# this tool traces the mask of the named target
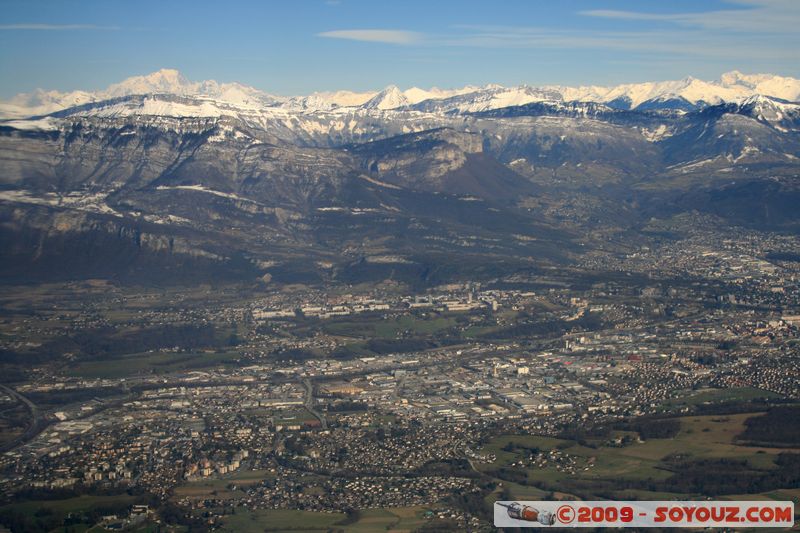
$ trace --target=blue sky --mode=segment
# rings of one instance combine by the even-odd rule
[[[0,15],[0,99],[38,88],[65,90],[102,88],[132,75],[144,74],[163,68],[177,68],[192,80],[239,81],[276,94],[298,94],[344,88],[356,90],[377,89],[393,83],[403,87],[455,87],[470,84],[607,84],[651,80],[677,79],[689,75],[710,80],[733,68],[747,73],[764,72],[800,77],[800,0],[663,0],[532,0],[482,1],[406,0],[389,2],[357,0],[229,1],[217,3],[175,0],[2,0]]]

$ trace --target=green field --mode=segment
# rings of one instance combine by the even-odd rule
[[[222,478],[197,480],[185,483],[175,488],[174,493],[176,499],[187,498],[199,500],[211,497],[228,500],[234,500],[246,497],[246,492],[241,488],[255,484],[274,476],[265,470],[241,470]]]
[[[25,512],[34,512],[39,509],[48,509],[60,513],[78,512],[88,510],[93,508],[120,504],[129,505],[133,503],[135,499],[133,496],[125,495],[103,496],[96,496],[82,495],[82,496],[60,500],[40,500],[23,502],[2,506],[0,510],[10,509],[11,508]]]
[[[719,389],[707,389],[696,391],[687,391],[678,398],[669,400],[666,404],[667,407],[672,408],[685,405],[692,406],[708,403],[716,403],[743,402],[761,399],[772,399],[781,397],[778,394],[760,389],[748,387],[739,387],[741,388]]]
[[[306,408],[302,407],[301,408],[281,410],[280,415],[275,417],[275,425],[287,425],[302,424],[308,422],[312,422],[317,420]]]
[[[368,533],[376,531],[388,531],[409,533],[417,529],[428,521],[423,517],[425,509],[421,507],[410,507],[408,508],[370,509],[361,511],[359,519],[355,523],[345,526],[341,526],[346,533]]]
[[[220,531],[242,533],[262,533],[266,531],[326,531],[334,524],[344,519],[345,515],[341,513],[320,513],[295,510],[264,510],[250,511],[240,510],[235,514],[226,517]]]
[[[362,510],[354,523],[344,524],[346,516],[342,513],[326,513],[292,510],[274,510],[240,511],[225,518],[221,531],[243,533],[271,531],[326,531],[331,528],[348,533],[369,533],[377,531],[391,531],[399,533],[410,533],[428,522],[424,515],[426,508],[419,507],[375,509]]]
[[[516,499],[534,495],[542,487],[566,492],[579,491],[582,496],[590,496],[594,489],[605,493],[619,481],[654,480],[656,485],[674,474],[666,463],[671,457],[678,455],[684,460],[724,459],[745,460],[749,468],[764,471],[775,469],[775,458],[782,452],[800,453],[800,449],[769,448],[738,445],[735,438],[744,431],[744,420],[764,413],[748,413],[735,415],[693,416],[681,418],[681,428],[676,437],[668,439],[652,439],[619,447],[600,444],[596,448],[578,445],[575,441],[528,435],[508,435],[495,438],[480,450],[483,454],[494,453],[497,459],[494,463],[477,465],[480,470],[494,476],[509,489]],[[578,464],[573,473],[556,468],[554,460],[544,466],[512,465],[531,454],[528,450],[518,448],[508,451],[508,443],[527,448],[537,448],[541,451],[560,450]],[[674,493],[620,487],[614,496],[645,499],[668,499],[682,496]],[[502,473],[504,467],[523,472],[527,479],[503,478],[509,474],[515,476],[517,472]],[[621,436],[622,432],[614,432],[612,436]]]
[[[502,330],[503,326],[498,325],[494,323],[495,320],[502,323],[511,324],[516,323],[517,319],[520,315],[519,311],[502,310],[494,313],[492,323],[488,324],[483,323],[473,324],[469,325],[462,333],[463,338],[468,339],[475,339],[487,334],[496,332]]]
[[[87,378],[105,378],[109,379],[129,377],[139,374],[151,373],[160,375],[174,372],[205,368],[233,362],[241,355],[237,352],[229,351],[220,353],[214,352],[170,353],[158,352],[133,354],[96,361],[89,361],[78,363],[70,367],[67,372],[71,376]]]
[[[127,507],[135,502],[135,497],[127,495],[103,496],[93,496],[83,495],[78,497],[59,500],[42,500],[21,502],[7,505],[0,507],[0,514],[7,516],[15,515],[21,520],[33,521],[33,523],[60,526],[69,514],[80,514],[95,509]],[[75,524],[76,531],[87,530],[87,525]]]
[[[396,338],[400,333],[409,332],[413,335],[429,335],[453,326],[456,322],[455,318],[450,317],[426,318],[405,315],[400,317],[385,319],[378,317],[364,317],[358,321],[344,320],[335,320],[324,325],[323,329],[329,334],[357,338],[378,338],[389,339]]]

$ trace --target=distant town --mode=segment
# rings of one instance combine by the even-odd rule
[[[128,510],[107,523],[130,524],[155,520],[164,501],[211,527],[222,525],[233,508],[341,513],[343,509],[429,508],[429,518],[480,529],[481,518],[452,503],[452,494],[482,494],[480,479],[499,459],[488,443],[500,435],[533,435],[555,438],[574,427],[595,427],[638,418],[688,415],[722,402],[790,402],[800,400],[800,307],[800,271],[796,264],[760,259],[757,241],[724,241],[713,246],[699,241],[672,251],[637,250],[624,263],[626,271],[680,269],[686,274],[683,282],[597,280],[580,290],[560,282],[561,274],[539,279],[539,288],[489,288],[477,283],[454,283],[416,294],[404,294],[390,285],[365,291],[343,288],[333,293],[305,288],[271,291],[245,298],[239,289],[177,291],[129,293],[102,283],[43,292],[41,306],[31,316],[5,321],[4,328],[24,328],[26,335],[4,336],[5,347],[39,349],[56,334],[132,329],[164,333],[163,328],[195,327],[189,333],[217,332],[195,346],[187,336],[157,348],[145,348],[134,358],[93,359],[79,342],[51,361],[43,357],[25,383],[3,387],[3,410],[24,409],[30,418],[4,446],[0,490],[9,501],[29,491],[142,491],[155,499]],[[562,475],[583,476],[595,469],[595,460],[555,448],[536,451],[516,466],[554,469]],[[79,289],[87,293],[68,308],[47,303]],[[627,436],[610,436],[607,445],[620,445]],[[195,298],[209,298],[209,305],[185,305]]]

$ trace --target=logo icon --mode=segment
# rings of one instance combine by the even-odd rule
[[[561,505],[556,512],[556,515],[559,521],[564,524],[568,524],[574,521],[576,513],[573,507],[569,505]]]
[[[550,511],[541,511],[533,507],[514,502],[510,504],[506,504],[498,502],[496,504],[507,509],[508,516],[513,519],[531,522],[537,522],[543,525],[549,526],[555,524],[555,516]]]

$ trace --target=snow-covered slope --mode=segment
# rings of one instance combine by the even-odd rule
[[[137,76],[129,78],[120,83],[112,85],[104,91],[96,93],[97,100],[134,95],[165,94],[180,96],[201,97],[211,99],[245,108],[279,104],[285,102],[285,98],[273,96],[254,88],[234,82],[230,83],[219,83],[213,80],[198,82],[191,82],[178,71],[173,69],[163,69],[145,76]]]
[[[389,86],[362,105],[363,108],[368,109],[377,109],[382,110],[389,109],[393,109],[406,106],[410,103],[409,101],[398,87],[394,86]]]
[[[743,87],[751,90],[751,94],[758,94],[795,102],[800,101],[800,80],[789,77],[785,77],[768,74],[762,74],[746,75],[736,71],[732,71],[722,75],[720,83],[725,87]]]
[[[714,105],[724,102],[736,101],[748,96],[753,93],[744,87],[738,85],[725,87],[715,82],[707,82],[690,77],[678,81],[652,82],[622,85],[612,88],[600,97],[602,102],[609,102],[620,99],[628,99],[632,109],[654,100],[682,99],[693,104],[703,103],[709,105]],[[585,98],[576,98],[582,100],[588,99],[584,97]]]
[[[31,93],[19,94],[7,101],[0,101],[0,118],[20,118],[44,115],[98,100],[95,94],[83,91],[76,91],[65,93],[38,89]]]
[[[800,104],[788,102],[786,101],[759,95],[755,95],[748,98],[738,105],[738,112],[751,117],[763,123],[765,123],[782,132],[794,131],[795,132],[800,131]]]
[[[479,112],[544,101],[574,101],[612,104],[612,107],[628,109],[655,109],[664,108],[675,109],[696,108],[730,102],[740,102],[755,95],[761,95],[789,101],[800,101],[800,80],[766,74],[746,75],[735,71],[724,74],[719,81],[705,81],[690,77],[674,81],[634,83],[611,87],[593,86],[570,87],[566,86],[531,87],[526,85],[508,88],[496,85],[491,85],[484,87],[424,94],[426,92],[415,88],[405,92],[406,98],[417,110],[447,112]]]
[[[480,87],[470,86],[451,90],[435,88],[425,89],[414,87],[401,92],[397,87],[392,86],[380,91],[357,92],[344,90],[332,92],[316,92],[306,96],[292,97],[286,101],[285,107],[296,108],[307,110],[329,110],[339,107],[359,107],[377,109],[389,109],[397,104],[404,105],[412,105],[429,99],[442,99],[458,95],[479,91]],[[380,95],[379,102],[367,103]]]
[[[245,108],[257,108],[282,104],[287,99],[273,96],[254,88],[237,83],[221,83],[211,80],[199,82],[191,82],[175,69],[162,69],[148,75],[131,77],[104,90],[95,92],[77,91],[62,93],[55,91],[38,90],[30,94],[20,94],[6,102],[0,102],[0,118],[16,118],[48,114],[76,106],[125,96],[163,94],[205,98]]]
[[[458,89],[442,89],[435,87],[426,90],[417,87],[413,87],[403,92],[403,95],[410,104],[416,104],[425,100],[434,99],[442,99],[478,91],[481,88],[473,86],[468,86]]]
[[[800,80],[767,74],[745,74],[735,71],[724,74],[716,81],[705,81],[690,77],[675,81],[651,82],[618,85],[613,87],[585,86],[506,87],[495,85],[480,87],[469,86],[458,89],[424,89],[413,87],[404,91],[394,85],[377,92],[361,92],[343,91],[314,93],[308,96],[280,97],[237,83],[221,83],[211,80],[199,82],[190,81],[176,70],[163,69],[145,76],[135,76],[97,92],[75,91],[65,93],[41,90],[28,94],[21,94],[0,104],[0,119],[24,118],[49,114],[77,106],[135,95],[167,95],[211,101],[211,107],[235,108],[253,113],[269,109],[281,109],[295,113],[329,111],[344,108],[378,111],[400,109],[439,114],[475,113],[539,102],[589,102],[606,104],[616,109],[671,109],[685,111],[723,103],[738,103],[757,95],[793,102],[800,100]]]
[[[316,92],[306,96],[291,97],[287,103],[291,107],[300,109],[317,110],[327,110],[339,107],[356,107],[362,105],[378,94],[376,91],[364,92],[358,92],[343,90],[332,92]]]
[[[415,110],[427,112],[452,113],[473,113],[543,101],[562,101],[563,97],[557,90],[524,86],[509,88],[495,85],[491,85],[477,90],[441,99],[431,99],[423,101],[413,106]]]

